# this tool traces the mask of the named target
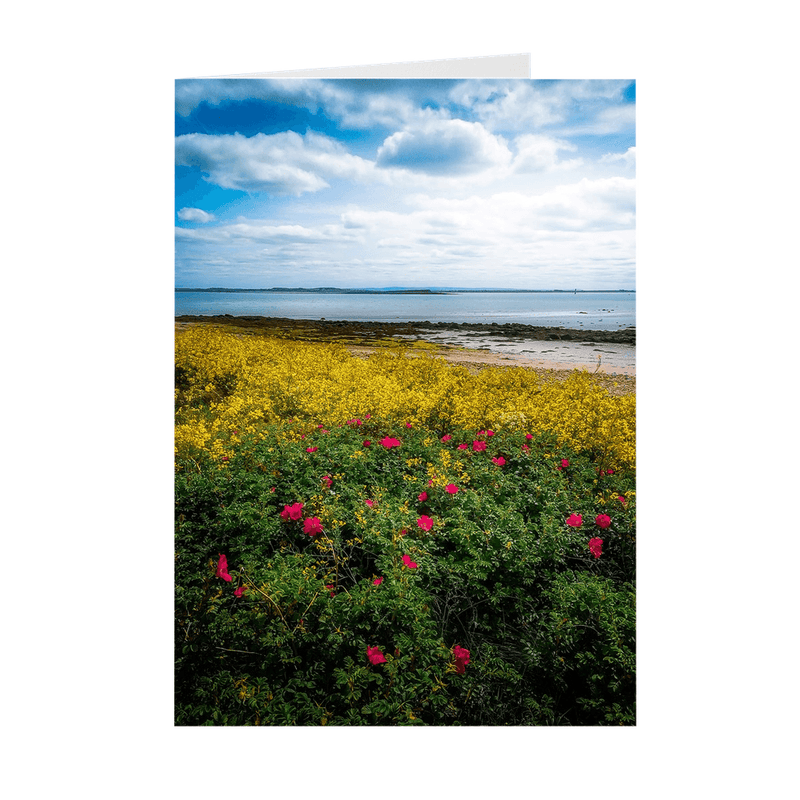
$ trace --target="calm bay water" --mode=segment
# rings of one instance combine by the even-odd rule
[[[253,315],[299,319],[400,322],[515,323],[593,330],[615,330],[635,325],[635,292],[590,292],[580,293],[558,292],[525,293],[505,292],[458,292],[436,295],[259,293],[175,292],[175,315],[222,315],[242,316]]]

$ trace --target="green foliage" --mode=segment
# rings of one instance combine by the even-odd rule
[[[176,725],[627,725],[635,723],[635,501],[633,473],[622,469],[602,475],[590,452],[572,453],[546,433],[451,431],[451,440],[440,442],[441,432],[372,419],[324,430],[310,422],[276,423],[232,446],[223,462],[207,457],[180,463],[176,475],[176,679]],[[468,648],[471,660],[459,675],[452,647]],[[300,520],[282,519],[281,510],[296,503],[304,504]],[[226,554],[231,582],[216,576],[219,554]],[[590,537],[603,538],[603,555],[596,559],[587,548]],[[304,534],[303,519],[319,518],[323,533]],[[386,660],[372,665],[366,650],[377,646]],[[565,520],[575,512],[584,518],[580,528],[569,527]],[[598,513],[612,518],[606,530],[594,523]],[[386,435],[402,441],[398,448],[380,445]],[[433,520],[429,532],[417,526],[422,515]],[[487,443],[484,451],[473,450],[474,440]]]

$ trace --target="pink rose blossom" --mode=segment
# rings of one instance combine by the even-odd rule
[[[598,514],[595,520],[596,523],[600,528],[605,529],[609,527],[611,523],[610,517],[604,514]]]
[[[595,558],[600,558],[602,551],[603,540],[599,538],[593,538],[589,540],[589,547],[590,551]]]
[[[329,489],[332,485],[332,479],[330,475],[326,475],[321,478],[323,484]]]
[[[412,560],[409,555],[405,555],[401,558],[405,566],[410,569],[414,569],[418,567],[417,563]]]
[[[279,515],[285,520],[291,519],[296,521],[300,519],[302,515],[303,503],[297,502],[291,506],[285,505],[283,510]]]
[[[428,497],[427,492],[424,491],[419,494],[418,499],[419,502],[423,502],[427,500]]]
[[[487,442],[475,440],[473,443],[473,451],[476,452],[485,451],[487,446],[486,443]]]
[[[369,440],[365,440],[362,445],[363,447],[367,447],[371,446],[371,442]]]
[[[320,519],[316,517],[311,517],[304,520],[303,532],[311,536],[324,532],[323,530]]]
[[[367,647],[367,656],[371,664],[376,665],[387,662],[384,656],[379,647],[375,646],[373,647]]]
[[[401,446],[400,440],[390,437],[386,437],[379,443],[383,446],[388,449]]]
[[[232,580],[231,576],[228,573],[228,565],[226,556],[223,554],[219,554],[219,559],[217,568],[216,572],[216,576],[228,582]]]
[[[462,450],[466,450],[468,449],[468,445],[466,444],[462,444],[458,445],[457,449]]]
[[[234,596],[238,597],[238,598],[242,597],[242,596],[244,592],[244,588],[245,587],[241,586],[234,591]]]
[[[433,525],[433,520],[429,517],[425,515],[421,515],[417,522],[419,528],[426,531],[430,531]]]
[[[364,501],[368,507],[372,508],[374,505],[375,504],[373,500],[368,499]]]
[[[315,445],[314,447],[310,447],[306,448],[306,451],[310,453],[316,452],[318,449]]]
[[[527,452],[531,449],[530,448],[528,445],[522,445],[521,448],[522,451]]]
[[[504,457],[500,456],[499,458],[492,458],[492,462],[499,466],[501,466],[505,465],[506,461],[505,461]]]
[[[529,433],[524,437],[528,440],[532,440],[533,436],[533,435]]]
[[[442,442],[446,442],[451,440],[453,435],[447,434],[443,436],[440,441]]]
[[[453,647],[453,653],[455,658],[456,674],[464,674],[465,668],[470,663],[470,651],[457,645]]]
[[[573,512],[566,520],[566,524],[572,527],[580,527],[582,524],[582,516]]]
[[[373,581],[373,585],[378,586],[383,582],[384,578],[382,577],[378,577]]]
[[[452,495],[456,494],[459,490],[459,488],[454,484],[450,483],[445,487],[445,491],[450,494]]]

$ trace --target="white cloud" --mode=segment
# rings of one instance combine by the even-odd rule
[[[480,124],[454,119],[450,120],[434,120],[414,128],[408,128],[389,136],[378,150],[376,163],[380,167],[395,167],[437,176],[459,176],[482,172],[489,169],[507,166],[511,159],[511,154],[504,140],[491,134]]]
[[[532,134],[524,134],[515,139],[517,154],[514,159],[513,168],[515,172],[522,173],[549,171],[555,169],[566,169],[578,167],[584,162],[581,158],[559,161],[558,152],[562,150],[574,151],[578,148],[569,142],[542,135]]]
[[[185,134],[176,138],[176,164],[183,166],[196,166],[209,175],[207,180],[223,188],[243,190],[249,192],[266,192],[273,195],[300,195],[306,192],[315,192],[329,186],[326,178],[366,179],[373,176],[374,164],[349,153],[344,146],[326,136],[308,131],[304,136],[291,131],[269,135],[259,133],[252,137],[246,137],[238,133],[230,135]]]
[[[216,218],[214,215],[197,208],[183,208],[178,211],[178,218],[184,221],[207,223],[212,221]]]
[[[600,159],[600,163],[605,164],[621,164],[627,168],[635,167],[636,159],[636,147],[631,147],[624,153],[610,153],[603,155]]]
[[[585,111],[590,112],[596,104],[598,112],[610,101],[618,100],[631,81],[603,80],[573,81],[479,80],[468,80],[454,85],[449,98],[455,103],[469,109],[491,130],[514,130],[537,129],[566,122],[578,102],[583,103]]]

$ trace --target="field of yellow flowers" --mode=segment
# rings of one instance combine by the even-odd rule
[[[311,420],[328,427],[366,415],[433,428],[499,428],[549,431],[575,450],[596,453],[604,464],[635,467],[635,395],[612,396],[586,372],[576,371],[566,382],[548,381],[523,368],[489,368],[474,376],[464,367],[453,365],[432,356],[409,358],[399,349],[382,351],[367,360],[352,357],[343,345],[306,343],[231,334],[209,327],[177,332],[176,336],[176,455],[180,460],[205,452],[220,459],[247,434],[255,434],[263,424],[294,417]]]
[[[612,396],[590,373],[576,372],[561,382],[522,368],[486,368],[477,374],[424,353],[411,358],[403,348],[388,347],[363,360],[338,345],[239,335],[207,326],[176,332],[175,519],[175,720],[178,725],[625,725],[635,724],[635,395]]]

